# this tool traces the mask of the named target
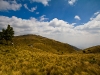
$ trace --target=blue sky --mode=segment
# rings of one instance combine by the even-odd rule
[[[0,31],[4,28],[9,24],[13,27],[15,31],[15,35],[31,34],[35,34],[44,36],[50,38],[66,43],[76,46],[80,48],[84,48],[100,44],[100,41],[97,40],[100,38],[100,0],[0,0]]]

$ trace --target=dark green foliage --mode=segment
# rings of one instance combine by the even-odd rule
[[[3,38],[3,35],[1,31],[0,33],[0,40],[4,39]]]
[[[3,37],[3,35],[1,31],[0,33],[0,43],[2,43]]]
[[[6,41],[8,45],[8,41],[12,41],[12,39],[14,36],[14,32],[12,26],[11,28],[9,24],[7,27],[7,29],[2,29],[2,32],[0,32],[0,37],[1,41],[2,39],[6,40]]]

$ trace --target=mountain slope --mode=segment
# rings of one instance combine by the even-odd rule
[[[83,53],[100,53],[100,45],[96,46],[95,46],[87,48],[83,50]]]
[[[13,43],[14,41],[14,46],[26,49],[30,49],[28,50],[32,49],[31,50],[35,48],[35,49],[39,49],[44,51],[51,52],[59,54],[72,53],[76,51],[74,47],[68,44],[63,43],[50,39],[37,35],[21,35],[23,36],[18,36],[14,37],[13,41],[14,39]]]

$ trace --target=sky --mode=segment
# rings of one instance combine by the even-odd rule
[[[2,31],[2,29],[7,27],[8,24],[10,24],[13,28],[15,32],[15,36],[29,34],[34,34],[43,36],[49,38],[75,46],[82,49],[93,46],[100,45],[100,7],[100,0],[0,0],[0,31]]]

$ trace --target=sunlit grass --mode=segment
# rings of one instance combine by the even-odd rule
[[[0,75],[99,75],[100,73],[100,54],[77,54],[79,53],[75,54],[76,53],[69,54],[69,53],[65,55],[60,55],[51,53],[34,48],[35,49],[34,51],[28,50],[16,50],[16,52],[10,51],[12,52],[0,52]]]
[[[23,41],[19,40],[23,38],[18,38],[14,41],[14,45],[13,46],[9,45],[8,46],[3,44],[4,45],[0,44],[0,75],[100,75],[100,54],[98,53],[95,54],[91,53],[91,54],[76,52],[70,52],[72,53],[68,52],[72,50],[71,49],[69,46],[69,49],[68,51],[68,48],[66,49],[67,51],[61,50],[61,48],[62,47],[56,48],[60,50],[58,51],[50,43],[50,41],[48,45],[47,43],[37,39],[32,39],[28,43],[28,41],[21,40]],[[35,41],[34,40],[38,40],[37,42]],[[59,43],[57,44],[60,44],[59,46],[62,44]],[[65,45],[66,48],[68,45]],[[33,40],[33,42],[31,41]],[[43,38],[42,39],[43,41]],[[63,45],[62,46],[63,48]]]

